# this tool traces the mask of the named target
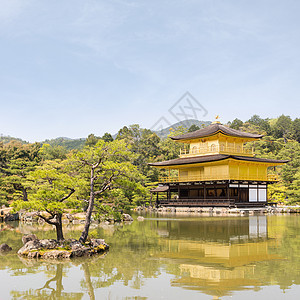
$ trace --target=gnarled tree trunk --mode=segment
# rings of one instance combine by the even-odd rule
[[[26,188],[23,187],[22,189],[23,197],[23,201],[28,201],[28,196]]]
[[[62,225],[62,214],[57,214],[56,217],[55,228],[56,226],[57,240],[59,241],[63,241],[64,239]]]

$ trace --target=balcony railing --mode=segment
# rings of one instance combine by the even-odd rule
[[[234,147],[221,145],[210,145],[212,146],[202,147],[193,147],[190,149],[181,149],[180,152],[180,157],[189,157],[198,155],[213,154],[217,153],[224,154],[230,154],[245,155],[252,156],[254,152],[254,151],[253,147],[252,149],[245,148],[238,146]]]
[[[233,199],[200,199],[196,198],[198,199],[179,199],[173,200],[175,199],[160,200],[159,204],[163,206],[185,206],[183,207],[190,206],[190,207],[197,206],[207,206],[211,207],[216,206],[235,206],[235,200]]]
[[[262,181],[268,181],[272,182],[274,181],[278,181],[278,175],[276,174],[269,174],[266,176],[251,175],[241,176],[242,175],[237,176],[223,175],[219,174],[221,175],[206,175],[198,176],[200,175],[182,176],[163,176],[159,178],[159,182],[162,183],[184,182],[206,181],[219,180],[243,180]]]

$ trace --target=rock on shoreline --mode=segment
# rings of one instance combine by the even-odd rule
[[[12,250],[12,248],[6,244],[4,243],[5,244],[1,244],[0,247],[0,253],[6,253]]]
[[[27,235],[22,238],[24,245],[18,252],[18,255],[29,258],[52,259],[67,259],[77,257],[91,256],[98,253],[102,253],[108,250],[109,246],[105,242],[103,239],[91,239],[88,243],[82,244],[78,241],[74,239],[67,240],[63,241],[59,241],[52,239],[46,239],[40,240],[34,235]]]

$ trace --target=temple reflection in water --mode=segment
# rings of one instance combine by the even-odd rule
[[[164,248],[169,250],[159,254],[159,256],[172,261],[174,263],[179,264],[180,275],[171,282],[172,286],[179,286],[187,289],[198,290],[207,294],[212,295],[216,298],[227,295],[230,295],[231,291],[244,290],[261,286],[261,280],[256,273],[257,263],[273,260],[281,259],[281,257],[272,253],[272,248],[275,248],[276,241],[268,236],[267,216],[252,216],[238,219],[225,218],[205,220],[205,222],[177,222],[176,226],[171,223],[167,224],[166,228],[169,238],[162,241],[167,244]],[[189,227],[193,225],[193,230]]]

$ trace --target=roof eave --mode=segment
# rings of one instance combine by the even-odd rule
[[[246,139],[257,140],[261,139],[264,135],[257,135],[257,137],[250,137],[234,135],[231,135],[220,130],[217,131],[211,134],[196,137],[192,137],[180,138],[180,136],[170,137],[172,140],[177,141],[185,141],[189,140],[200,139],[210,137],[218,134],[219,133],[220,133],[226,136],[242,138]]]
[[[281,165],[286,163],[290,161],[289,160],[275,161],[269,160],[271,161],[256,161],[251,159],[247,160],[246,157],[239,158],[239,157],[231,155],[227,155],[229,156],[222,157],[214,160],[208,161],[192,162],[187,160],[186,162],[181,162],[176,164],[176,162],[173,163],[175,164],[162,164],[160,163],[164,163],[169,161],[154,163],[148,163],[149,166],[151,166],[159,168],[173,168],[176,166],[187,165],[202,164],[215,162],[222,161],[227,159],[231,159],[241,161],[247,161],[256,163],[260,163],[274,165]]]
[[[160,167],[158,168],[172,167],[180,165],[200,164],[207,163],[215,162],[224,160],[230,158],[230,156],[228,155],[225,156],[217,159],[213,159],[209,161],[191,162],[190,160],[192,159],[188,158],[186,158],[187,160],[186,162],[176,163],[167,165],[163,165],[160,163],[164,163],[169,161],[160,162],[156,163],[148,163],[149,166]],[[158,164],[160,165],[157,165]]]

